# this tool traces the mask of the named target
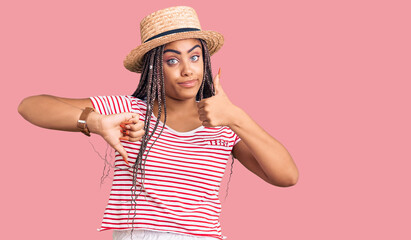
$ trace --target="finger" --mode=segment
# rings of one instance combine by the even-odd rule
[[[206,116],[202,115],[200,115],[199,118],[200,121],[206,121],[208,118]]]
[[[135,118],[139,119],[140,115],[141,114],[136,113],[132,113],[132,117]]]
[[[144,130],[141,130],[137,131],[131,131],[126,133],[128,137],[129,135],[131,138],[135,138],[142,137],[145,133],[145,131]]]
[[[205,107],[205,105],[204,105],[200,107],[199,106],[198,111],[204,111]]]
[[[139,114],[135,113],[127,112],[123,112],[125,113],[120,113],[122,121],[120,121],[124,124],[130,124],[139,119]]]
[[[120,129],[120,132],[124,135],[128,134],[125,132],[128,131],[124,129]]]
[[[133,117],[132,120],[135,124],[136,123],[140,122],[140,115],[136,114],[137,115]]]
[[[136,142],[141,140],[142,138],[143,137],[134,138],[130,137],[128,141],[132,142]]]
[[[126,121],[119,125],[123,128],[133,130],[132,126],[139,123],[140,122],[142,121],[139,120],[139,116],[138,114],[136,115],[132,118],[127,121]]]
[[[128,155],[126,151],[122,145],[120,144],[122,143],[118,143],[113,146],[113,147],[123,158],[127,165],[129,165],[128,159]]]
[[[129,121],[125,122],[122,124],[120,124],[121,127],[125,129],[131,130],[135,130],[134,131],[139,129],[140,128],[144,127],[144,123],[142,123],[139,119],[135,120],[136,119]],[[141,127],[136,127],[137,125],[139,126],[141,125]],[[142,124],[140,124],[141,122]]]
[[[127,125],[126,126],[126,127],[129,126],[129,128],[126,128],[132,131],[137,131],[143,129],[144,129],[144,123],[143,121],[139,121],[137,124]]]
[[[134,142],[141,140],[145,133],[145,131],[143,130],[138,130],[140,131],[130,132],[128,131],[124,134],[128,134],[122,137],[119,138],[122,140],[124,140]]]
[[[120,129],[121,133],[125,136],[127,136],[131,133],[129,132],[131,131],[122,129],[121,131]]]
[[[202,125],[206,127],[210,127],[210,123],[208,121],[204,121],[203,120]]]
[[[221,69],[222,68],[219,68],[219,72],[218,73],[215,77],[213,83],[215,91],[216,96],[220,91],[221,89],[220,81]]]
[[[129,121],[130,121],[135,124],[139,122],[140,120],[139,119],[139,115],[137,114],[133,116]]]
[[[205,100],[204,99],[200,101],[197,103],[197,108],[199,109],[203,108],[205,104]]]
[[[134,124],[134,122],[130,120],[126,121],[125,121],[120,124],[121,127],[123,124],[123,128],[128,125],[130,124]]]

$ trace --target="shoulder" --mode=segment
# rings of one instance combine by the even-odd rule
[[[131,112],[134,110],[139,110],[140,108],[145,106],[145,102],[138,98],[128,95],[113,95],[109,96],[94,96],[90,97],[93,107],[97,110],[102,114],[114,114],[124,112]]]
[[[142,100],[136,97],[129,95],[110,95],[106,96],[94,96],[90,97],[91,100],[112,104],[120,104],[133,103],[146,105],[145,101]]]

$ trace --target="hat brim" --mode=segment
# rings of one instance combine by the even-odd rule
[[[143,62],[143,58],[146,53],[152,49],[157,47],[174,41],[192,38],[202,39],[206,42],[210,55],[212,55],[218,51],[222,46],[224,42],[224,38],[220,33],[213,31],[191,31],[189,32],[182,32],[168,35],[157,38],[149,41],[140,45],[131,51],[126,57],[123,63],[125,67],[129,70],[133,72],[141,73],[142,69]]]

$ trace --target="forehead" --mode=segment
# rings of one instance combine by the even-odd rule
[[[168,49],[178,50],[182,52],[185,52],[189,50],[196,45],[199,45],[201,48],[201,42],[197,39],[182,39],[184,40],[179,40],[171,42],[165,45],[165,50]]]

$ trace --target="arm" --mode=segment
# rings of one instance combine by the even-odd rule
[[[298,180],[298,170],[292,158],[284,146],[265,131],[249,116],[241,109],[235,106],[233,107],[232,114],[233,118],[232,122],[229,126],[242,140],[235,145],[232,151],[234,157],[240,161],[246,168],[267,182],[276,186],[285,187],[295,185]]]
[[[83,99],[75,99],[63,98],[47,95],[39,95],[25,98],[20,104],[17,111],[29,122],[37,126],[49,129],[68,131],[80,131],[77,127],[77,122],[84,108],[93,106],[89,98]],[[102,115],[96,112],[91,112],[87,119],[87,125],[91,133],[94,133],[99,135],[116,150],[120,153],[127,162],[127,153],[121,144],[120,139],[124,140],[135,141],[140,140],[144,133],[143,127],[144,123],[139,121],[139,116],[135,113],[124,113],[109,115]],[[125,137],[121,132],[122,127],[127,132]],[[127,126],[120,126],[123,122],[128,122]]]
[[[287,150],[275,139],[266,132],[249,116],[241,109],[233,104],[225,93],[220,83],[220,72],[214,79],[214,86],[216,94],[210,98],[202,99],[197,105],[200,119],[205,127],[225,126],[229,126],[242,140],[233,147],[232,154],[236,158],[248,169],[267,182],[274,185],[284,187],[295,185],[297,183],[299,174],[296,166]]]
[[[84,108],[89,107],[93,107],[90,98],[82,99],[76,99],[62,98],[49,95],[39,95],[37,96],[31,96],[24,99],[18,107],[18,111],[22,116],[24,118],[31,123],[37,126],[49,129],[68,131],[80,131],[77,127],[77,121]],[[89,115],[88,124],[89,128],[93,128],[97,123],[96,113],[92,113]]]

